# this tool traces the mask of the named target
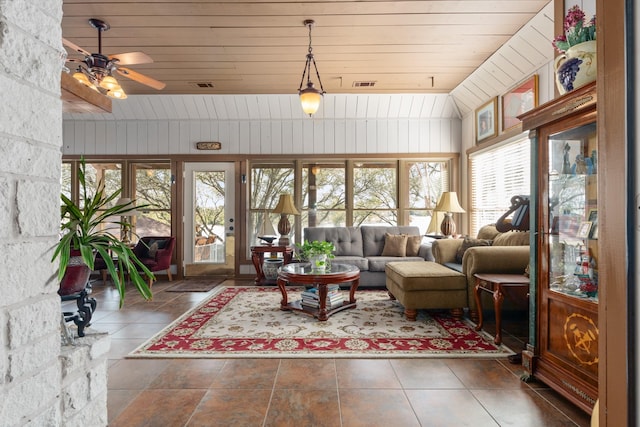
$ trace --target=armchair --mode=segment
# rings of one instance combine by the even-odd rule
[[[171,269],[171,260],[175,245],[175,237],[167,236],[145,236],[140,239],[134,248],[133,251],[136,256],[151,272],[162,271],[166,271],[170,282],[172,280]],[[149,286],[151,287],[153,283],[153,279],[149,277]]]
[[[470,310],[470,317],[476,323],[478,319],[475,301],[475,273],[483,273],[523,274],[529,263],[530,248],[529,243],[529,232],[510,231],[501,233],[496,229],[495,224],[482,227],[478,234],[477,239],[441,239],[433,242],[432,249],[435,261],[450,268],[465,274],[468,286],[468,306]],[[462,245],[470,245],[461,253]],[[481,241],[475,244],[473,240]]]

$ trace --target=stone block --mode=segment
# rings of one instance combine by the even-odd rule
[[[87,368],[88,370],[89,352],[89,346],[83,345],[81,342],[82,338],[77,339],[74,346],[62,346],[59,358],[60,358],[63,380],[66,381],[67,379],[77,375],[84,375]]]
[[[98,399],[101,396],[106,396],[108,390],[107,379],[107,363],[106,359],[99,363],[92,368],[88,373],[89,377],[89,398],[92,400]]]
[[[0,156],[3,160],[3,171],[8,174],[17,174],[43,178],[58,183],[60,179],[61,169],[61,154],[59,148],[52,145],[44,145],[25,139],[11,139],[0,135]]]
[[[81,375],[83,376],[74,377],[74,380],[70,382],[64,381],[62,393],[62,410],[65,417],[72,416],[76,413],[83,410],[87,405],[89,401],[89,379],[88,375]]]
[[[5,96],[0,104],[0,117],[11,117],[11,120],[3,121],[3,134],[17,137],[26,138],[59,147],[62,143],[62,116],[61,112],[62,102],[59,97],[60,92],[58,76],[58,88],[52,83],[49,91],[47,92],[17,80],[12,79],[0,73],[0,93],[8,93],[19,94],[19,96]],[[32,120],[35,116],[39,120]]]
[[[41,370],[37,371],[31,376],[23,377],[13,382],[11,387],[5,388],[2,397],[2,413],[0,413],[0,420],[8,426],[25,425],[31,414],[39,414],[56,405],[59,399],[61,379],[59,366],[57,363]]]
[[[9,355],[7,376],[9,381],[13,381],[32,372],[37,369],[58,363],[58,356],[60,349],[60,338],[59,334],[52,334],[40,340],[14,350]]]
[[[4,243],[5,240],[13,234],[13,224],[10,220],[12,213],[14,210],[13,203],[14,205],[14,199],[13,192],[11,188],[11,182],[4,177],[0,177],[0,237]],[[0,150],[2,150],[2,146],[0,141]],[[1,253],[6,253],[3,249]]]
[[[3,291],[3,303],[9,306],[31,298],[38,297],[44,294],[54,294],[58,301],[57,291],[59,285],[56,278],[57,270],[57,264],[50,262],[53,252],[51,248],[58,239],[53,237],[49,239],[40,239],[28,242],[2,244],[1,248],[4,258],[0,266],[0,275],[7,283],[20,284],[13,286],[7,286]],[[30,255],[25,263],[25,254]]]
[[[38,300],[29,301],[29,304],[13,308],[8,309],[8,326],[9,348],[13,350],[23,346],[32,341],[40,339],[52,334],[59,335],[60,319],[61,310],[59,297],[56,295],[51,295],[51,297]]]
[[[16,200],[17,204],[17,214],[19,233],[25,237],[30,237],[51,236],[60,230],[60,218],[49,214],[59,209],[60,203],[60,186],[58,182],[32,181],[18,180]],[[34,210],[34,200],[37,201],[38,208]]]
[[[63,425],[66,427],[82,427],[93,426],[97,427],[102,426],[107,426],[107,398],[106,394],[98,399],[90,401],[83,410],[72,414],[64,414]]]

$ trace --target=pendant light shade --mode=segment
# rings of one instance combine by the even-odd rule
[[[313,86],[313,83],[309,82],[307,87],[299,92],[299,94],[303,111],[310,116],[316,113],[319,107],[322,96],[322,93]]]
[[[316,113],[319,107],[321,99],[325,92],[323,88],[315,60],[312,51],[311,34],[311,30],[316,21],[310,20],[306,20],[302,23],[309,29],[309,42],[308,53],[306,56],[306,62],[299,88],[299,95],[303,111],[310,116]],[[316,88],[311,80],[311,67],[312,63],[320,86],[320,90]],[[305,76],[306,78],[306,88],[305,85]]]

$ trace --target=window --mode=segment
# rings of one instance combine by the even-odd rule
[[[337,163],[304,163],[302,169],[302,214],[301,219],[302,227],[310,227],[323,226],[330,227],[346,225],[346,172],[345,161]]]
[[[530,141],[525,138],[516,141],[474,153],[470,157],[470,180],[471,208],[469,213],[471,224],[471,235],[476,235],[480,227],[487,224],[496,222],[511,206],[511,198],[515,195],[530,195]]]
[[[294,236],[294,231],[299,234],[304,227],[323,227],[377,225],[414,225],[426,232],[434,208],[442,192],[449,190],[451,159],[426,160],[330,159],[305,159],[284,162],[260,160],[250,164],[250,191],[247,247],[261,242],[256,238],[262,228],[268,228],[263,220],[267,219],[274,227],[280,219],[278,215],[269,213],[277,204],[280,194],[287,193],[292,194],[300,215],[289,219],[293,224],[291,241],[300,242]]]
[[[407,184],[409,225],[418,226],[422,231],[426,231],[430,223],[433,211],[443,191],[449,191],[449,181],[448,162],[420,161],[410,161],[405,163],[406,176],[408,177]]]
[[[354,226],[369,225],[398,225],[397,196],[398,191],[397,178],[397,162],[389,163],[357,162],[353,169],[353,203],[354,209],[352,222]]]
[[[250,198],[249,216],[247,219],[248,225],[248,230],[249,246],[259,243],[257,236],[265,219],[276,225],[280,218],[279,215],[268,213],[275,207],[278,202],[280,194],[294,194],[294,167],[292,163],[276,164],[270,164],[256,163],[251,165]],[[295,230],[293,228],[290,234],[291,241],[294,241]]]
[[[140,236],[147,236],[151,235],[162,236],[167,236],[171,235],[171,171],[169,162],[163,163],[134,163],[132,168],[135,178],[135,199],[138,213],[134,219],[136,233]]]

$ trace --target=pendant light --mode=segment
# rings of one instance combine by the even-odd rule
[[[299,89],[299,95],[303,111],[311,117],[318,110],[322,96],[326,93],[323,88],[315,60],[312,51],[312,47],[311,30],[315,23],[315,20],[306,20],[302,23],[309,29],[309,43],[308,52],[306,56],[306,62]],[[314,87],[313,83],[311,80],[311,64],[313,64],[320,87],[320,90]],[[307,80],[306,87],[303,88],[305,80],[305,75]]]

